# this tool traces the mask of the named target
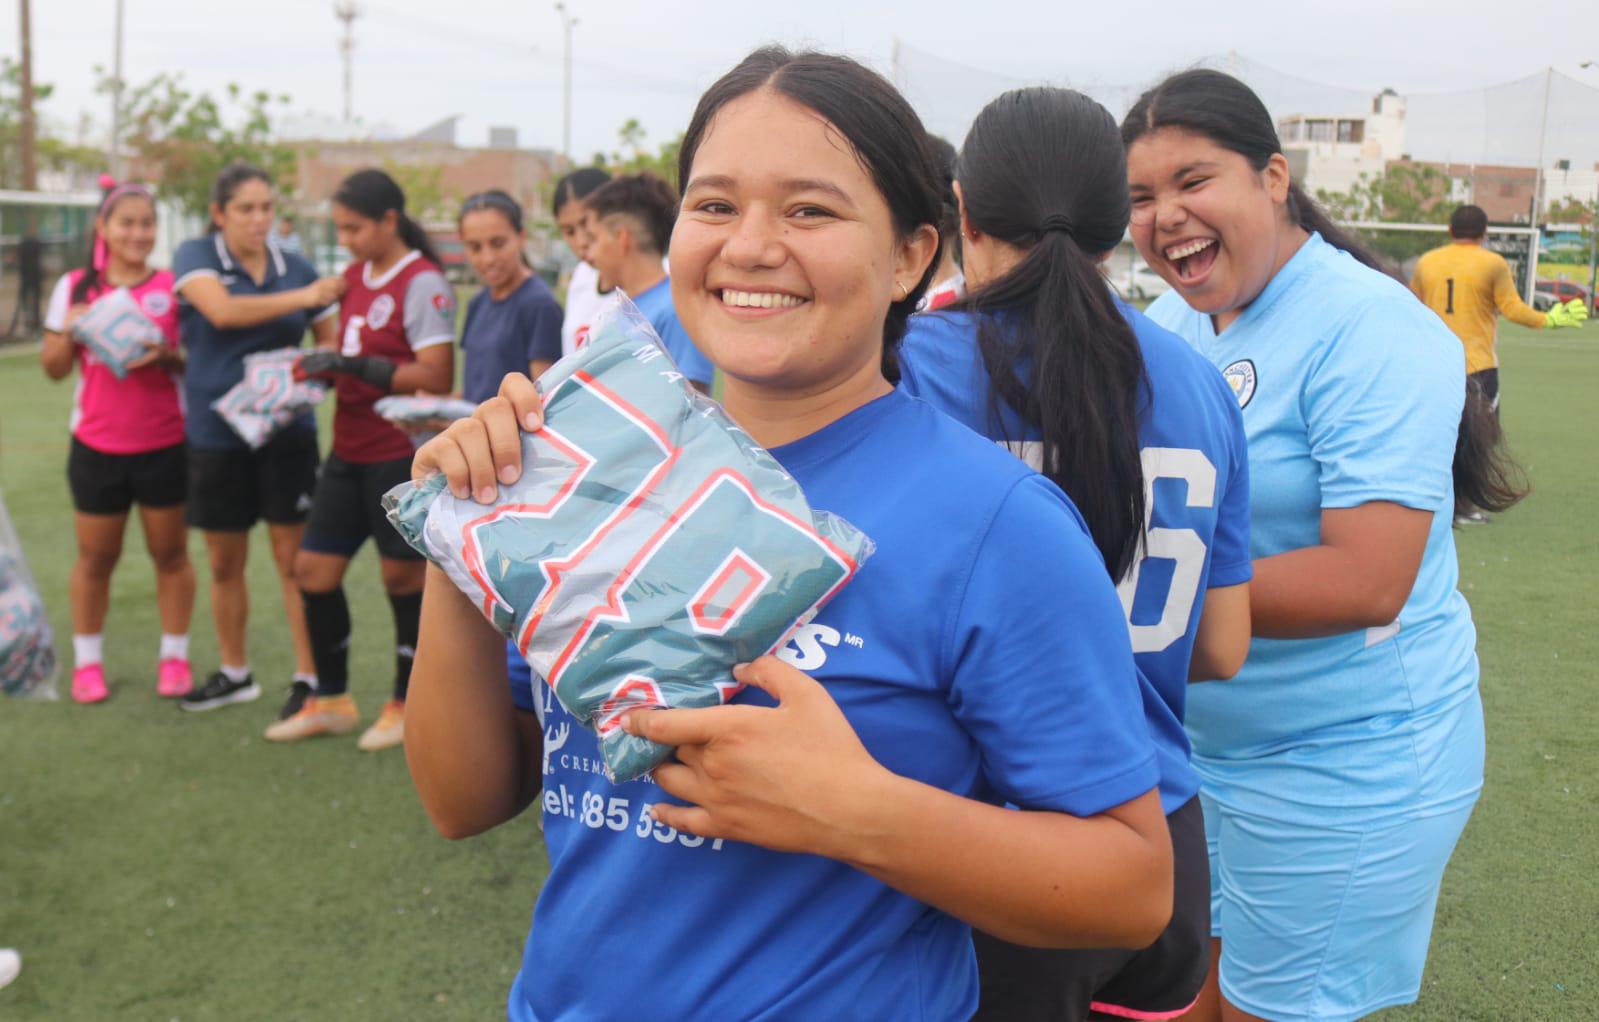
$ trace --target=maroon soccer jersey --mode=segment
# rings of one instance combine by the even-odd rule
[[[401,365],[415,361],[417,351],[432,345],[453,342],[455,303],[453,291],[436,266],[414,249],[380,277],[372,276],[369,262],[354,263],[345,270],[346,291],[341,302],[342,335],[341,350],[345,356],[377,356]],[[337,405],[333,428],[333,454],[350,463],[371,463],[411,457],[414,449],[409,437],[375,412],[373,404],[387,393],[345,373],[335,376]]]

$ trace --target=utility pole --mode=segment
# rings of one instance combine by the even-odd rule
[[[34,106],[34,94],[31,61],[31,31],[30,0],[19,0],[20,20],[20,96],[19,151],[21,186],[24,191],[32,191],[37,189],[36,144],[36,120]]]
[[[111,133],[108,162],[111,174],[120,181],[124,173],[121,156],[123,80],[124,0],[116,0],[114,26],[115,33],[112,89]]]
[[[580,21],[569,13],[564,2],[557,2],[554,6],[561,18],[564,38],[563,57],[563,109],[562,154],[570,165],[571,153],[570,143],[572,100],[572,30]]]
[[[338,45],[343,65],[343,122],[347,125],[353,123],[352,80],[352,67],[354,46],[353,23],[362,13],[354,0],[334,0],[334,16],[343,22],[343,31]]]

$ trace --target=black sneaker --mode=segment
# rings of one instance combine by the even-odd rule
[[[296,679],[291,683],[289,695],[278,714],[276,719],[280,721],[288,719],[300,711],[309,696],[315,693],[314,687],[308,682]]]
[[[243,681],[234,682],[221,671],[216,671],[207,677],[205,683],[179,700],[180,709],[193,712],[205,711],[236,703],[249,702],[258,699],[261,693],[252,676],[248,674]]]

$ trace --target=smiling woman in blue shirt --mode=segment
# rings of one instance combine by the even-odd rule
[[[315,674],[299,592],[292,579],[292,563],[303,533],[319,462],[315,420],[308,412],[258,450],[251,450],[210,406],[243,377],[245,355],[301,345],[308,328],[317,344],[333,342],[343,278],[321,277],[301,255],[281,249],[273,235],[275,197],[269,176],[258,167],[236,162],[221,170],[212,188],[210,234],[182,243],[174,257],[181,337],[188,359],[185,386],[190,489],[189,524],[203,531],[211,572],[210,599],[221,661],[219,669],[179,704],[186,710],[206,710],[258,698],[260,691],[252,674],[246,644],[249,597],[245,577],[250,531],[257,521],[265,520],[294,652],[290,700],[303,700],[315,686]]]
[[[888,382],[894,350],[934,271],[940,210],[937,170],[917,115],[883,78],[846,58],[769,48],[754,52],[702,96],[682,146],[683,208],[671,237],[672,298],[685,329],[725,378],[725,410],[797,478],[813,506],[841,514],[876,541],[874,558],[780,653],[734,669],[746,689],[727,706],[631,714],[624,727],[677,748],[677,761],[620,785],[588,769],[596,740],[552,704],[548,763],[530,686],[507,687],[503,640],[438,568],[430,568],[408,723],[407,757],[424,805],[443,834],[463,838],[519,816],[544,786],[615,810],[621,830],[541,800],[551,866],[508,1008],[513,1020],[627,1017],[969,1020],[979,997],[971,925],[1027,945],[1141,947],[1155,938],[1171,913],[1172,867],[1155,762],[1121,605],[1082,519],[1059,488],[1009,454]],[[530,381],[509,376],[499,396],[417,452],[415,477],[442,470],[457,493],[478,493],[521,469],[516,429],[538,424],[539,400]]]
[[[1461,346],[1440,320],[1323,216],[1292,180],[1267,109],[1246,85],[1217,71],[1176,74],[1140,98],[1123,122],[1132,206],[1131,234],[1143,258],[1174,287],[1147,310],[1152,319],[1183,337],[1222,370],[1242,409],[1251,470],[1252,645],[1235,680],[1192,690],[1187,721],[1203,792],[1213,871],[1213,933],[1220,948],[1218,977],[1195,1018],[1348,1021],[1417,998],[1439,884],[1482,785],[1484,736],[1473,623],[1459,591],[1451,525],[1456,487],[1481,487],[1484,465],[1456,452],[1466,388]]]

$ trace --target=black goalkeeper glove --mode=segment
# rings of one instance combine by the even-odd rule
[[[302,356],[296,364],[296,376],[307,377],[341,373],[351,375],[372,386],[386,392],[391,390],[393,377],[397,367],[393,361],[374,356],[346,356],[330,349],[317,349]]]

